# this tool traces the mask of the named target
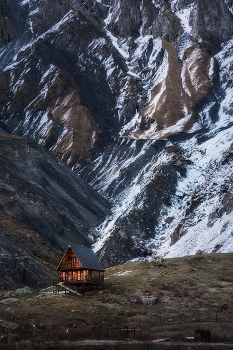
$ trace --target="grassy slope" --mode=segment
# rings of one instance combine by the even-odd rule
[[[51,283],[51,281],[56,279],[57,274],[54,268],[58,265],[59,261],[62,256],[61,252],[53,248],[41,238],[31,229],[27,226],[14,219],[10,216],[0,211],[0,238],[1,242],[0,257],[0,264],[1,268],[0,273],[0,284],[1,288],[15,289],[26,284],[33,288],[47,286]],[[21,278],[16,280],[17,275],[19,275],[18,268],[20,266],[22,267]],[[11,266],[9,263],[11,260]]]
[[[69,327],[69,336],[77,339],[78,332],[89,330],[93,327],[101,327],[94,333],[94,337],[102,338],[106,337],[106,328],[133,327],[144,329],[149,327],[151,331],[150,338],[171,337],[176,340],[181,340],[186,336],[193,336],[195,329],[211,329],[213,341],[233,341],[233,308],[232,304],[233,296],[233,254],[209,254],[180,258],[166,259],[162,262],[140,262],[117,266],[107,269],[105,275],[105,292],[97,291],[89,291],[83,296],[78,297],[66,294],[54,295],[37,292],[22,295],[11,293],[14,297],[19,298],[19,302],[9,305],[0,304],[0,319],[14,320],[20,324],[25,324],[25,338],[29,337],[32,330],[32,324],[37,324],[37,330],[41,335],[50,333],[49,338],[53,337],[62,339],[66,337],[66,331]],[[135,303],[137,296],[157,296],[156,304],[148,305]],[[228,314],[220,313],[221,305],[227,302],[229,306]],[[85,311],[94,306],[91,312]],[[216,322],[216,310],[217,312],[218,322]]]

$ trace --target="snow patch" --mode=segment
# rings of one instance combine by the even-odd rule
[[[24,0],[19,4],[22,6],[23,6],[30,3],[32,1],[30,0]]]
[[[195,139],[184,142],[182,146],[184,153],[188,154],[190,152],[190,160],[193,164],[188,167],[187,176],[178,182],[176,196],[174,196],[174,202],[167,215],[175,218],[162,234],[166,241],[162,242],[157,238],[151,242],[150,246],[161,244],[160,248],[156,250],[156,254],[162,255],[168,257],[182,256],[195,254],[199,249],[207,253],[213,251],[217,245],[221,246],[220,252],[228,252],[233,250],[233,237],[231,234],[231,229],[233,222],[233,217],[232,212],[216,219],[211,226],[208,223],[209,215],[217,210],[221,202],[220,195],[220,187],[233,171],[233,164],[231,164],[231,169],[229,169],[229,163],[224,169],[224,166],[218,166],[224,154],[231,147],[233,135],[233,126],[228,131],[224,130],[211,139],[200,145],[195,142]],[[170,238],[176,228],[186,216],[186,211],[190,204],[189,203],[191,197],[197,188],[203,188],[204,199],[195,211],[195,215],[190,222],[189,216],[186,220],[182,227],[185,233],[174,245],[170,245],[171,240]],[[185,198],[180,200],[177,198]]]
[[[130,58],[129,57],[129,54],[126,52],[121,48],[120,47],[118,43],[118,39],[114,36],[112,35],[110,31],[105,28],[107,34],[109,38],[110,38],[113,45],[122,56],[126,59]]]
[[[131,272],[133,271],[131,270],[126,270],[128,271],[125,271],[121,272],[123,271],[118,272],[112,276],[122,276],[127,275]]]
[[[180,10],[175,12],[176,16],[180,19],[181,25],[184,31],[188,33],[191,33],[192,27],[191,29],[190,22],[190,15],[193,8],[193,5],[189,5],[189,7],[185,9]]]
[[[115,205],[110,216],[108,216],[99,229],[100,233],[100,240],[94,244],[94,252],[98,251],[103,246],[105,241],[114,233],[114,228],[117,220],[121,217],[126,217],[129,212],[135,207],[136,200],[140,198],[143,202],[143,192],[146,187],[154,177],[156,170],[163,164],[169,161],[173,156],[164,151],[156,158],[152,158],[150,163],[147,164],[139,169],[137,174],[131,183],[130,187],[124,188],[120,193],[118,192],[114,197],[114,201]],[[146,150],[150,146],[153,141],[150,140],[145,142],[141,151],[139,154],[134,154],[134,150],[136,147],[136,142],[133,142],[129,148],[127,154],[122,155],[120,159],[118,155],[111,155],[108,162],[106,164],[102,169],[102,175],[101,188],[96,186],[94,187],[102,194],[107,192],[112,183],[117,182],[119,187],[121,182],[119,174],[121,170],[126,168],[142,157]],[[112,167],[108,167],[110,163]],[[138,203],[138,208],[141,206]]]

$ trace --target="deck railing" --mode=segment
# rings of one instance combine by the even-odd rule
[[[66,276],[64,277],[60,276],[59,278],[59,282],[70,283],[103,283],[104,281],[104,277],[102,276],[90,278],[89,276],[80,276],[82,277],[74,276]]]

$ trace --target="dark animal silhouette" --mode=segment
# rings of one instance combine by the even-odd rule
[[[201,341],[204,341],[202,340],[210,342],[211,332],[208,330],[196,330],[195,333],[195,335],[200,334],[201,338]]]
[[[221,308],[221,312],[224,311],[226,311],[227,313],[228,309],[228,304],[223,304]]]

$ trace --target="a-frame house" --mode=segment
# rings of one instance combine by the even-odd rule
[[[68,246],[66,251],[57,268],[59,275],[59,281],[66,285],[78,286],[82,286],[84,291],[86,285],[100,285],[104,286],[104,268],[92,250],[92,249],[86,247],[74,246]]]

